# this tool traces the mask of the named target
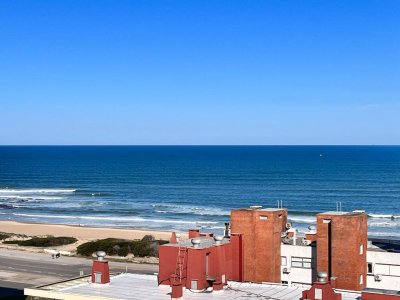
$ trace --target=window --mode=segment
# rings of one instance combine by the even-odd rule
[[[391,265],[390,268],[390,275],[395,276],[400,276],[400,266],[398,265]]]
[[[268,218],[268,216],[264,215],[260,215],[259,218],[261,220],[267,220]]]
[[[367,263],[367,273],[369,274],[373,274],[373,264],[371,263]]]
[[[286,266],[287,264],[287,257],[285,256],[281,256],[281,264],[282,266]]]
[[[305,268],[310,269],[313,267],[314,263],[312,259],[311,258],[293,257],[292,256],[291,263],[291,267],[300,268]]]
[[[374,268],[373,270],[375,274],[383,275],[388,276],[400,276],[400,265],[394,265],[375,263]]]
[[[363,250],[363,245],[361,244],[359,249],[360,255],[362,255],[364,251]]]
[[[360,283],[362,286],[363,282],[363,276],[361,273],[360,278]]]

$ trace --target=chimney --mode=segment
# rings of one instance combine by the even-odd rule
[[[200,236],[200,230],[198,229],[189,229],[188,235],[189,237],[189,239],[195,238]]]
[[[171,237],[169,241],[171,244],[177,244],[177,237],[175,232],[172,232]]]
[[[106,284],[110,282],[110,275],[108,261],[104,260],[105,255],[107,254],[103,251],[97,251],[96,253],[97,259],[93,261],[92,274],[92,283],[102,284]]]
[[[224,237],[227,238],[231,237],[230,236],[230,228],[229,230],[230,223],[226,222],[228,223],[225,223]]]
[[[172,274],[170,277],[171,287],[172,288],[171,297],[172,300],[183,299],[183,285],[181,281],[177,275],[176,274]]]
[[[216,235],[215,234],[214,239],[216,245],[221,245],[224,238],[222,235]]]

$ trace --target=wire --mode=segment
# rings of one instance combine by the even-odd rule
[[[258,298],[262,298],[270,300],[280,300],[283,298],[276,298],[255,293],[243,290],[242,290],[228,286],[227,289],[233,290],[234,291],[246,293],[247,295],[256,296]]]

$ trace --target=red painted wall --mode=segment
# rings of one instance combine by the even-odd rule
[[[243,235],[241,234],[232,233],[231,236],[230,263],[229,263],[231,267],[231,275],[229,279],[240,282],[244,281],[244,252]]]
[[[167,246],[163,245],[159,247],[159,267],[158,284],[161,284],[170,285],[170,276],[176,272],[176,266],[179,248],[176,246]],[[186,269],[187,263],[185,263],[184,268],[184,274]]]
[[[399,300],[400,298],[400,294],[396,295],[392,294],[384,294],[369,292],[362,292],[361,295],[361,300]]]
[[[197,289],[203,289],[213,285],[213,282],[220,282],[225,278],[224,284],[229,279],[238,280],[242,279],[243,245],[241,235],[233,235],[231,241],[228,243],[218,245],[216,244],[207,248],[198,248],[188,247],[185,260],[182,284],[187,288],[191,288],[191,280],[197,280]],[[159,284],[164,284],[171,285],[170,278],[176,271],[176,264],[179,250],[178,245],[162,245],[159,249]],[[206,271],[206,263],[208,255],[208,275]]]

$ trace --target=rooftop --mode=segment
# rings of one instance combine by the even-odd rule
[[[214,237],[197,237],[193,239],[195,239],[199,241],[199,243],[196,249],[208,248],[212,246],[218,246],[215,241]],[[177,246],[189,248],[194,248],[194,246],[192,243],[192,239],[185,239],[187,240],[183,240],[176,244],[169,243],[162,246],[166,246],[179,247]],[[220,245],[229,243],[230,239],[228,238],[223,238],[220,242],[219,246]]]
[[[90,283],[90,277],[84,277],[44,286],[25,289],[25,295],[44,297],[55,299],[76,299],[87,300],[96,299],[100,300],[117,299],[124,299],[128,300],[132,299],[170,299],[171,287],[164,285],[157,286],[157,276],[153,275],[143,275],[127,273],[123,273],[111,277],[111,284],[104,285],[94,284]],[[249,283],[228,282],[228,286],[221,292],[212,292],[208,291],[200,292],[196,292],[186,289],[184,292],[184,299],[245,299],[262,297],[268,299],[297,300],[301,297],[302,291],[306,288],[298,287],[290,287],[281,285]],[[342,294],[342,300],[356,300],[361,295],[358,293],[349,293],[347,292]]]
[[[232,209],[232,211],[241,210],[254,210],[261,211],[276,212],[280,211],[287,210],[286,208],[264,208],[260,205],[252,205],[252,206],[241,208],[236,209]]]
[[[319,213],[321,215],[344,215],[351,214],[351,212],[339,211],[329,211],[325,212]]]
[[[349,212],[343,211],[329,211],[320,213],[317,215],[347,215],[354,216],[358,215],[365,214],[365,212],[361,210],[357,210]]]

